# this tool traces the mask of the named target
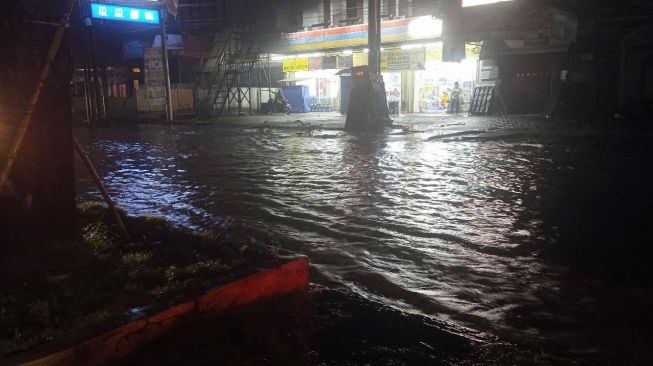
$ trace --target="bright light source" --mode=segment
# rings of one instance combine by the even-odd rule
[[[272,55],[270,58],[271,61],[282,61],[288,59],[296,58],[296,56],[292,55]]]
[[[420,38],[437,37],[441,36],[442,32],[442,21],[438,19],[434,19],[430,17],[423,17],[412,20],[408,25],[408,33],[411,38]]]
[[[295,57],[302,58],[319,57],[324,56],[324,53],[321,53],[318,52],[314,53],[309,53],[295,55],[297,56]]]
[[[349,55],[353,54],[353,51],[348,49],[346,50],[344,50],[342,51],[344,55]]]
[[[91,17],[95,19],[101,19],[121,21],[144,23],[155,24],[159,24],[159,12],[153,9],[139,8],[135,8],[123,6],[112,5],[101,3],[91,3]],[[85,21],[86,25],[90,25],[90,19],[88,23]]]
[[[463,4],[462,5],[463,7],[467,7],[474,6],[491,4],[501,2],[512,1],[514,0],[463,0]]]
[[[420,48],[424,47],[424,45],[422,44],[406,44],[399,47],[403,50],[406,50]]]

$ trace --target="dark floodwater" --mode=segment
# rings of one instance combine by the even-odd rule
[[[295,130],[273,130],[267,134],[253,129],[194,126],[170,128],[163,126],[129,126],[77,131],[118,202],[134,215],[151,214],[166,216],[184,225],[199,228],[222,228],[236,222],[270,236],[281,238],[286,247],[309,255],[322,280],[347,287],[364,296],[451,324],[589,362],[620,362],[650,358],[653,304],[648,276],[650,251],[647,237],[651,223],[653,137],[644,129],[597,126],[525,118],[464,119],[464,125],[441,128],[441,122],[416,124],[408,133],[399,129],[381,137],[356,137],[333,131],[323,131],[310,136],[299,136]],[[99,197],[88,179],[82,178],[79,189],[82,199]]]

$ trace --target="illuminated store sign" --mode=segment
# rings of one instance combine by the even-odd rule
[[[155,24],[159,24],[159,14],[158,10],[150,9],[136,8],[95,3],[91,3],[91,12],[92,18],[132,22]]]

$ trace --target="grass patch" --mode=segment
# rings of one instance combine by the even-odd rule
[[[231,272],[247,268],[256,263],[276,259],[276,251],[239,232],[194,232],[177,227],[167,220],[155,217],[127,217],[123,214],[127,228],[133,238],[129,243],[122,242],[109,213],[103,203],[89,202],[78,206],[78,234],[76,239],[64,242],[39,242],[32,238],[28,242],[19,239],[1,258],[0,281],[3,285],[0,289],[0,356],[8,356],[74,333],[79,329],[110,321],[119,321],[129,309],[150,304],[162,303],[181,298],[191,298],[200,292],[204,281],[217,279]]]

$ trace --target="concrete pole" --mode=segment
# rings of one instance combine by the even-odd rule
[[[368,0],[368,49],[369,47],[368,60],[369,68],[371,73],[376,74],[380,74],[380,35],[381,31],[380,26],[380,0]]]
[[[164,75],[165,86],[166,96],[166,117],[169,122],[175,121],[174,120],[172,105],[171,87],[169,70],[167,36],[166,28],[167,18],[167,12],[164,6],[160,10],[160,23],[161,45],[162,58]]]

